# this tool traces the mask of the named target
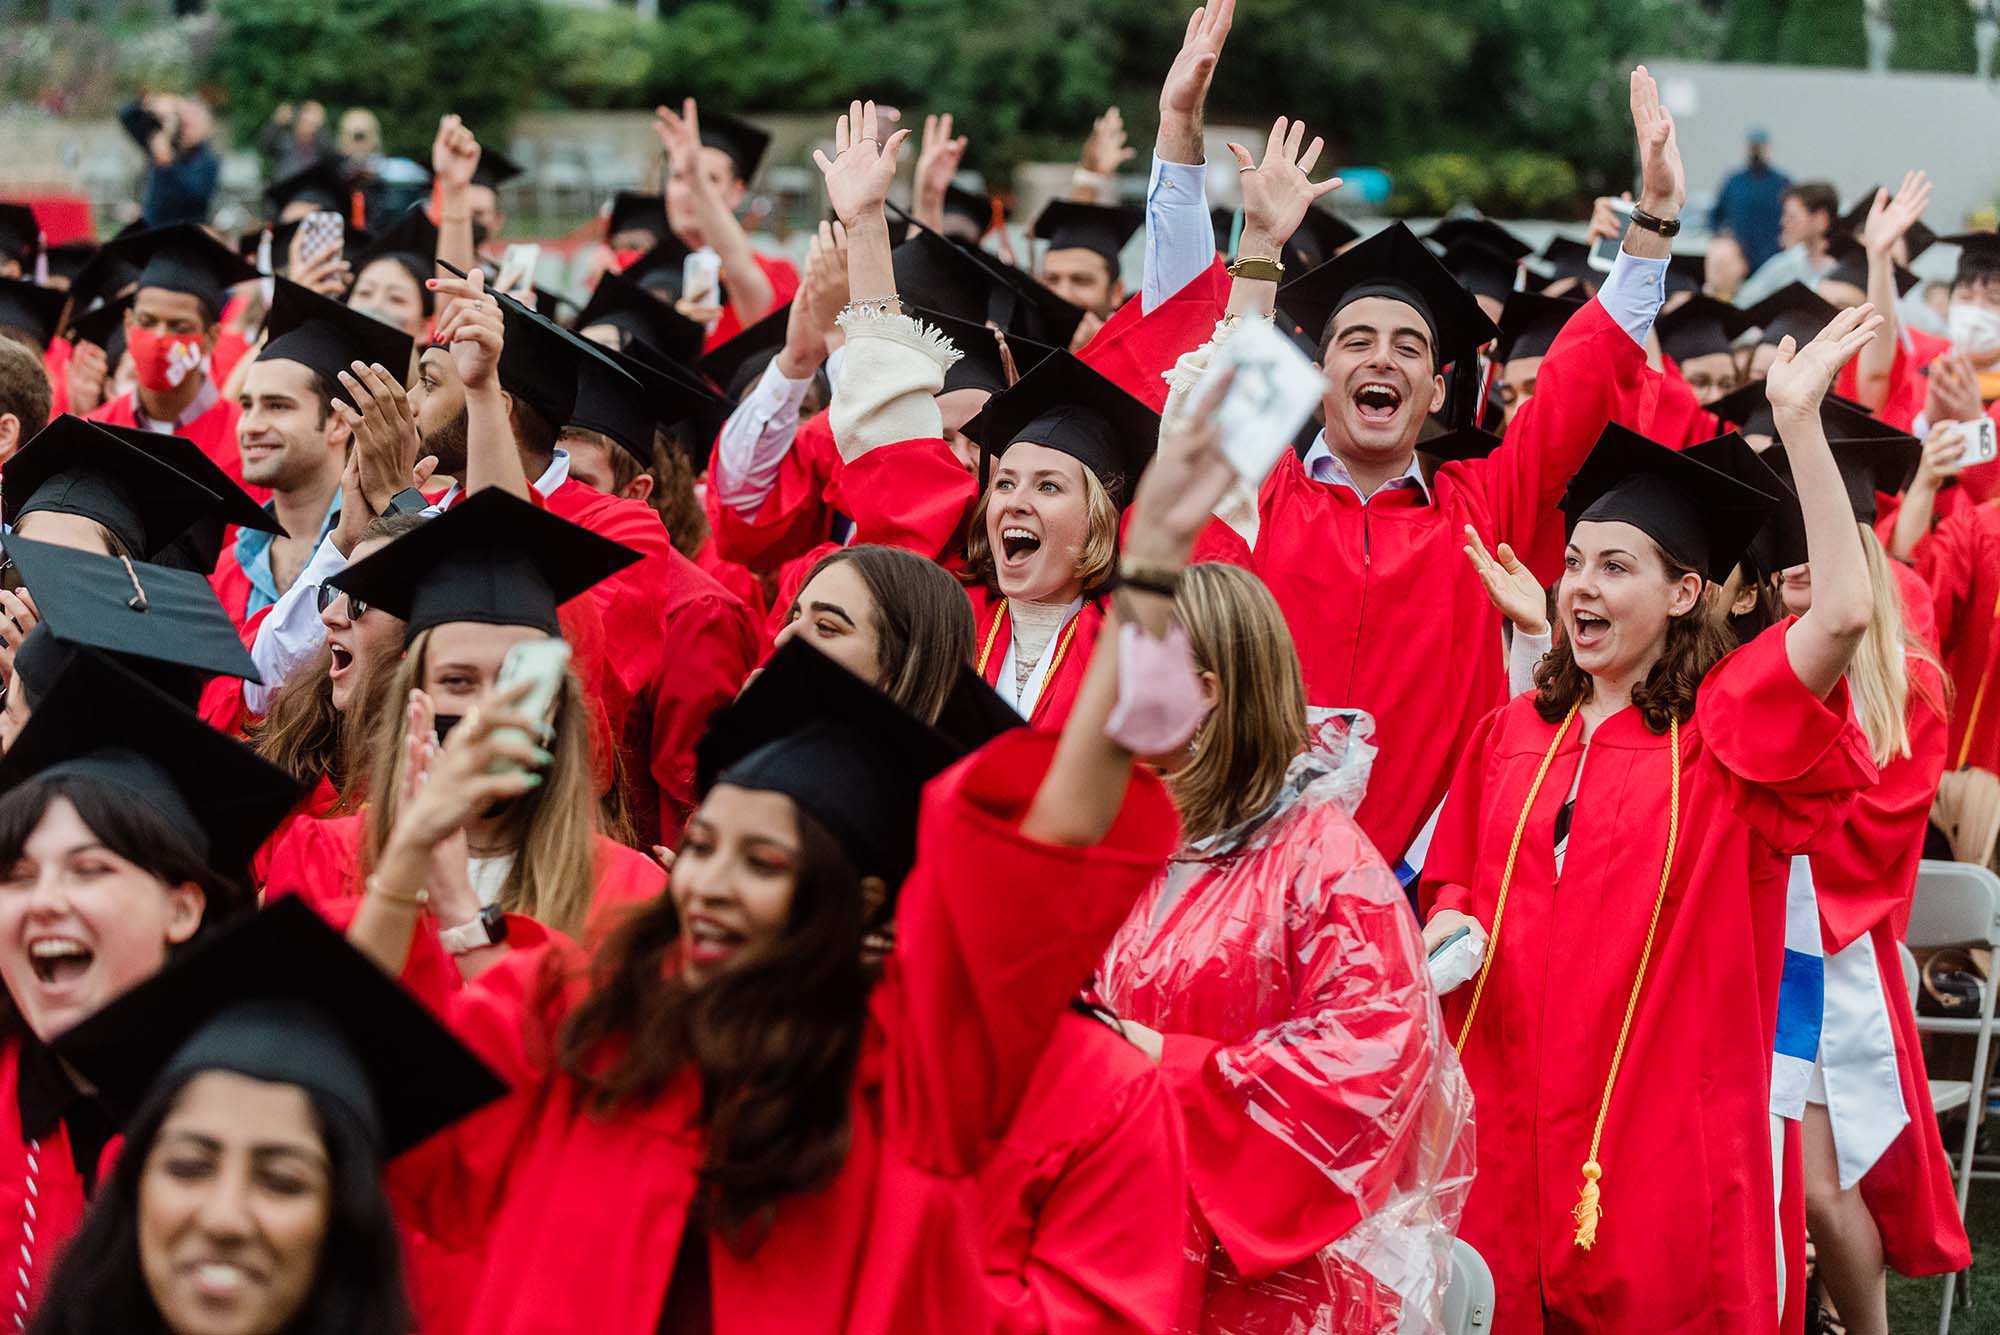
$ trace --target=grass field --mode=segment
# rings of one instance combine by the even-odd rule
[[[1960,1300],[1953,1317],[1952,1335],[2000,1335],[2000,1182],[1974,1181],[1971,1192],[1967,1225],[1974,1252],[1974,1268],[1959,1281]],[[1888,1289],[1890,1330],[1897,1335],[1925,1335],[1936,1330],[1943,1285],[1942,1278],[1910,1280],[1891,1274]],[[1971,1281],[1972,1307],[1963,1306],[1968,1277]],[[1989,1120],[1987,1138],[1993,1138]]]

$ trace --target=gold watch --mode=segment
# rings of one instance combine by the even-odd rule
[[[1283,263],[1279,259],[1257,256],[1240,256],[1226,267],[1230,277],[1257,281],[1281,282],[1285,271]]]

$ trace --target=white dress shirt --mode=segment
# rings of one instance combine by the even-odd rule
[[[1146,237],[1141,295],[1143,315],[1150,312],[1210,267],[1217,253],[1216,238],[1205,192],[1206,166],[1166,162],[1154,154],[1146,201]]]
[[[746,518],[753,517],[769,496],[800,427],[802,403],[812,384],[813,376],[794,380],[782,374],[774,357],[757,382],[732,412],[720,431],[710,476],[718,501]],[[833,351],[826,365],[830,384],[836,383],[845,347]]]

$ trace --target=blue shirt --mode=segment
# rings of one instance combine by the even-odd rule
[[[1742,167],[1724,180],[1710,214],[1710,228],[1716,231],[1727,231],[1736,238],[1753,273],[1778,252],[1782,195],[1790,183],[1787,176],[1772,166],[1755,164]]]
[[[276,535],[261,530],[239,528],[233,555],[252,586],[245,607],[245,618],[267,607],[275,605],[285,591],[277,587],[271,563],[271,547]],[[335,526],[341,511],[341,493],[336,490],[314,543],[315,550]],[[265,509],[274,513],[272,503],[267,502]]]

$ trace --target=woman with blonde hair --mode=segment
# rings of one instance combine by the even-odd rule
[[[1187,1121],[1192,1253],[1206,1263],[1188,1282],[1200,1296],[1200,1329],[1240,1335],[1295,1331],[1394,1331],[1440,1320],[1451,1234],[1471,1176],[1470,1093],[1446,1040],[1416,928],[1398,880],[1353,820],[1373,752],[1347,715],[1309,725],[1299,661],[1276,601],[1253,574],[1231,565],[1191,565],[1180,577],[1173,608],[1202,681],[1206,717],[1182,753],[1155,758],[1182,819],[1183,845],[1122,926],[1100,971],[1100,994],[1135,1043],[1159,1061]]]

